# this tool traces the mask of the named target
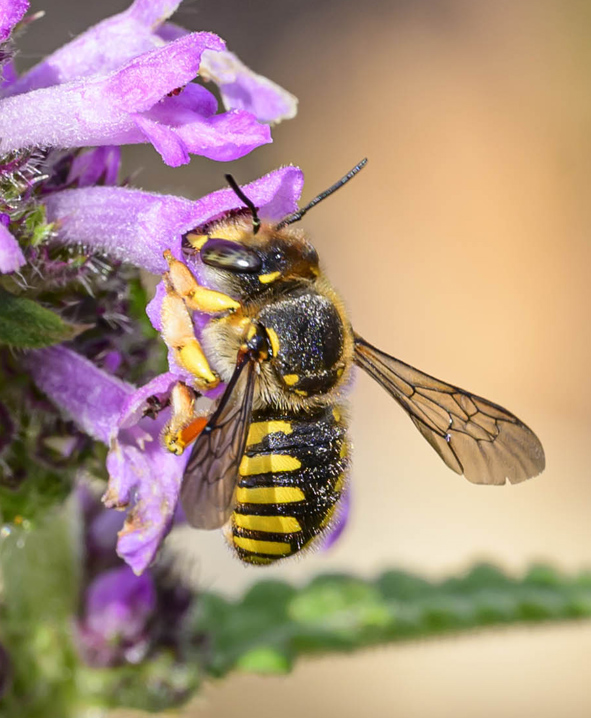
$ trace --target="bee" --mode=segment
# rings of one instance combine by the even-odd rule
[[[196,271],[166,252],[169,269],[165,276],[166,295],[162,307],[163,333],[178,362],[191,376],[194,389],[180,382],[172,396],[173,416],[163,436],[167,447],[178,454],[193,443],[181,489],[181,502],[190,525],[205,529],[224,527],[226,538],[240,559],[246,563],[264,565],[293,555],[317,540],[330,526],[346,486],[350,462],[346,394],[355,365],[362,368],[392,396],[448,467],[477,484],[517,483],[542,472],[545,462],[543,449],[536,435],[514,415],[494,403],[422,372],[374,347],[354,331],[342,300],[320,268],[317,253],[302,230],[292,227],[306,212],[348,182],[366,164],[366,159],[304,207],[276,223],[260,220],[258,210],[229,174],[225,177],[246,208],[186,233],[183,243]],[[194,391],[212,390],[222,379],[226,386],[208,419],[194,414]],[[194,310],[211,315],[202,332],[201,342],[196,338],[192,316]]]

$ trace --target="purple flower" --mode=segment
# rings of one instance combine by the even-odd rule
[[[250,112],[263,122],[274,123],[284,119],[291,119],[297,114],[297,99],[268,79],[255,73],[242,63],[236,55],[230,52],[216,52],[206,51],[203,56],[200,73],[203,78],[212,80],[218,85],[225,107],[246,110]]]
[[[221,49],[225,46],[217,36],[207,33],[192,33],[165,46],[140,55],[109,75],[98,75],[6,98],[0,101],[0,151],[8,152],[34,146],[45,147],[77,147],[97,145],[135,144],[150,141],[168,165],[177,166],[188,162],[190,153],[222,161],[238,159],[260,145],[271,141],[269,128],[258,123],[251,113],[238,110],[216,115],[217,104],[212,94],[198,85],[189,84],[197,75],[202,54],[205,49]],[[168,96],[174,89],[187,85],[178,95]]]
[[[84,599],[84,615],[78,626],[77,636],[79,648],[85,661],[90,665],[98,667],[115,665],[124,661],[136,663],[144,658],[149,647],[148,625],[156,606],[156,592],[152,576],[148,573],[137,577],[128,566],[123,565],[100,573],[88,587]]]
[[[163,45],[156,33],[162,22],[172,15],[182,0],[136,0],[127,10],[102,21],[43,59],[42,61],[13,82],[5,91],[5,95],[12,95],[65,83],[95,74],[105,74],[113,71],[135,57]]]
[[[267,78],[254,72],[244,65],[236,55],[228,51],[216,52],[206,50],[203,55],[200,70],[201,77],[218,85],[224,106],[228,109],[244,109],[255,115],[259,120],[273,124],[286,119],[292,119],[297,113],[297,98]],[[160,37],[169,41],[185,35],[187,31],[171,23],[165,23],[158,31]]]
[[[164,250],[170,249],[174,255],[180,257],[181,239],[184,233],[243,205],[230,188],[220,190],[196,201],[169,195],[161,195],[128,188],[94,187],[64,191],[50,195],[44,200],[48,220],[57,224],[57,239],[66,244],[82,243],[90,248],[161,275],[168,268],[163,256]],[[270,219],[278,219],[295,210],[303,185],[303,175],[297,167],[284,167],[244,186],[244,191],[260,209],[261,216]]]
[[[116,146],[102,146],[76,155],[69,170],[66,182],[66,186],[74,184],[78,187],[89,187],[101,183],[105,185],[116,185],[122,151]]]
[[[104,502],[109,507],[130,509],[124,526],[119,535],[117,552],[137,573],[141,573],[154,558],[163,539],[170,529],[177,504],[180,484],[190,451],[179,457],[165,449],[159,437],[170,410],[163,410],[155,420],[145,416],[148,397],[157,395],[164,404],[173,384],[184,375],[171,365],[171,373],[160,375],[139,389],[114,377],[66,347],[53,347],[33,353],[29,368],[37,385],[86,433],[110,447],[107,463],[110,479]],[[242,205],[232,190],[224,189],[197,201],[121,188],[94,187],[53,193],[45,199],[48,218],[58,226],[57,239],[66,244],[85,244],[91,248],[158,273],[167,268],[161,253],[168,248],[181,257],[181,234]],[[244,191],[260,208],[261,216],[270,219],[281,218],[296,208],[303,182],[301,170],[287,166],[245,186]],[[154,323],[158,324],[158,292],[150,307]]]
[[[164,21],[172,15],[180,4],[180,0],[136,0],[129,9],[97,24],[49,56],[6,88],[5,95],[11,95],[74,81],[91,75],[112,72],[137,56],[160,47],[187,34],[186,30]],[[226,109],[242,109],[250,112],[263,122],[276,122],[293,117],[297,109],[297,99],[271,81],[251,71],[232,53],[220,49],[216,51],[207,50],[202,57],[200,72],[203,78],[213,80],[219,86]]]
[[[6,41],[10,35],[13,28],[23,17],[28,9],[29,5],[28,0],[0,0],[0,42]]]
[[[56,346],[34,352],[28,362],[29,370],[40,389],[70,418],[87,434],[111,447],[106,461],[110,479],[104,502],[109,507],[129,510],[124,526],[119,533],[118,553],[139,575],[153,560],[164,537],[170,530],[178,499],[179,488],[188,456],[176,456],[164,448],[159,437],[170,411],[165,408],[155,420],[144,415],[147,397],[157,395],[164,403],[176,378],[170,374],[162,374],[138,390],[97,367],[84,357],[62,346]]]
[[[17,279],[25,288],[34,274],[46,278],[43,265],[50,259],[45,242],[53,237],[53,228],[36,209],[37,200],[59,190],[116,184],[120,145],[150,142],[168,165],[177,166],[188,162],[192,153],[223,162],[238,159],[271,139],[269,126],[258,121],[255,112],[266,122],[274,122],[295,113],[295,98],[265,78],[253,74],[225,49],[225,42],[211,32],[192,33],[165,22],[179,6],[181,0],[135,0],[127,10],[107,19],[80,35],[19,77],[7,49],[0,52],[3,73],[0,82],[0,154],[4,155],[0,172],[12,198],[0,207],[0,273],[14,273],[33,260]],[[219,113],[216,97],[204,87],[193,82],[204,65],[205,80],[218,77],[208,68],[217,62],[237,68],[234,80],[229,69],[219,79],[222,87],[229,83],[248,86],[241,101],[228,103],[229,111]],[[28,8],[26,0],[0,0],[0,36],[6,37]],[[93,151],[81,153],[75,148],[93,146]],[[53,269],[66,263],[51,259]]]
[[[112,434],[110,451],[107,460],[109,479],[108,488],[103,500],[108,508],[125,508],[131,505],[123,528],[120,532],[117,549],[119,555],[139,574],[152,562],[164,538],[172,526],[182,479],[190,451],[178,457],[167,450],[159,439],[171,410],[163,410],[155,420],[144,416],[148,397],[157,396],[164,405],[177,378],[171,374],[162,374],[132,394],[123,405],[116,430]]]
[[[178,576],[173,577],[170,564],[166,561],[156,569],[137,576],[116,557],[114,550],[122,519],[122,513],[104,508],[93,489],[84,482],[77,482],[75,492],[84,534],[81,571],[83,588],[81,592],[80,611],[75,623],[77,644],[83,660],[88,664],[96,667],[113,666],[125,663],[137,663],[164,648],[173,650],[176,656],[182,657],[183,647],[187,642],[185,619],[194,597]]]
[[[100,574],[89,587],[86,602],[87,611],[86,624],[90,630],[101,633],[108,640],[120,637],[130,640],[136,638],[145,627],[146,619],[154,608],[155,602],[155,593],[150,575],[146,574],[142,577],[136,577],[127,565]]]

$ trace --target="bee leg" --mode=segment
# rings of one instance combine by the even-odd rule
[[[178,382],[172,389],[170,400],[172,411],[172,417],[163,429],[162,438],[167,449],[177,455],[181,455],[188,444],[195,440],[207,423],[207,417],[201,417],[195,416],[195,392],[184,383]]]
[[[195,385],[198,390],[205,390],[215,388],[219,383],[219,378],[211,369],[201,346],[195,335],[193,323],[190,313],[182,297],[170,290],[163,299],[161,314],[162,324],[162,335],[166,343],[173,349],[177,362],[195,377]]]
[[[163,255],[169,266],[169,270],[166,276],[174,292],[182,298],[189,309],[200,311],[207,314],[215,314],[230,311],[234,311],[240,307],[239,303],[227,295],[213,290],[208,289],[199,285],[195,277],[187,266],[173,257],[170,251],[166,250]]]

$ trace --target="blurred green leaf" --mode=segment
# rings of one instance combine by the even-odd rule
[[[263,580],[250,587],[241,599],[231,600],[211,592],[196,593],[181,645],[155,643],[141,661],[108,668],[89,668],[80,662],[73,639],[72,618],[78,609],[82,588],[78,574],[80,537],[75,535],[76,521],[66,510],[48,512],[46,521],[4,528],[0,535],[0,565],[3,583],[0,598],[0,642],[6,647],[13,665],[13,681],[6,697],[0,701],[0,716],[38,718],[53,715],[68,718],[90,708],[97,711],[126,707],[157,713],[184,704],[198,689],[206,675],[223,677],[233,670],[269,675],[287,674],[298,659],[306,655],[357,650],[369,646],[470,631],[490,626],[591,618],[591,574],[568,577],[548,566],[534,566],[522,577],[512,577],[487,564],[478,565],[461,575],[434,582],[407,572],[392,570],[370,580],[343,574],[320,575],[301,588],[278,580]]]
[[[30,349],[40,348],[72,339],[84,328],[76,327],[63,321],[58,315],[30,299],[12,294],[0,288],[0,344],[8,345],[15,348]]]
[[[391,570],[370,581],[346,575],[322,575],[299,589],[278,581],[266,580],[252,586],[242,599],[233,602],[213,594],[205,594],[198,598],[194,629],[203,636],[208,647],[204,668],[212,675],[221,676],[233,669],[263,673],[285,672],[299,656],[337,651],[351,651],[371,645],[467,631],[489,626],[549,621],[561,621],[591,616],[591,574],[586,573],[570,578],[548,566],[534,566],[521,578],[512,578],[490,564],[479,564],[459,576],[436,582],[400,570]]]
[[[292,666],[292,662],[286,653],[272,646],[260,646],[250,650],[240,656],[236,664],[236,669],[261,674],[281,674],[288,673]]]

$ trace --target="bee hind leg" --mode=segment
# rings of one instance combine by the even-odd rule
[[[172,409],[172,416],[162,431],[162,439],[167,449],[177,455],[181,455],[187,446],[195,440],[207,423],[207,417],[195,415],[195,402],[196,396],[194,391],[181,381],[173,386],[170,398],[170,402]]]

